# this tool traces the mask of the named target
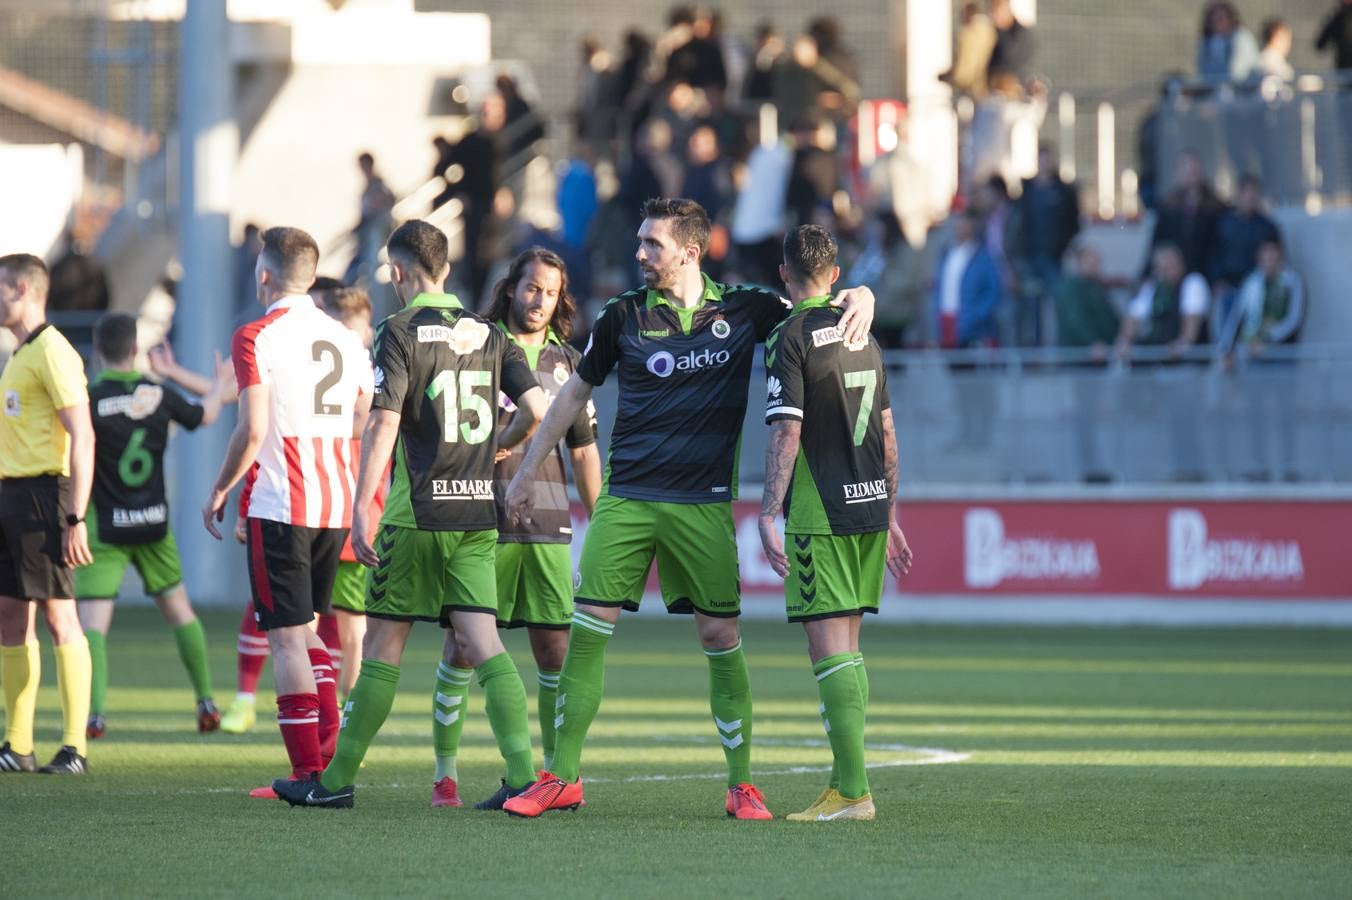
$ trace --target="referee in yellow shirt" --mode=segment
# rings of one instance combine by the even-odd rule
[[[89,504],[94,458],[94,440],[83,361],[65,337],[45,321],[49,274],[43,260],[25,253],[0,257],[0,325],[11,331],[19,344],[0,375],[3,410],[0,416],[0,684],[3,688],[6,717],[5,741],[0,747],[0,773],[86,774],[87,770],[85,726],[90,704],[91,668],[88,646],[78,619],[73,588],[73,568],[92,562],[83,515]],[[40,656],[35,624],[37,609],[41,608],[55,644],[58,686],[63,708],[63,745],[48,765],[37,768],[32,730],[40,677]]]

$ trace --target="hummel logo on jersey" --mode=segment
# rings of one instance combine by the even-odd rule
[[[653,338],[661,338],[670,336],[670,329],[666,328],[661,329],[641,330],[639,332],[640,337]]]
[[[473,499],[481,500],[485,499],[493,500],[492,479],[433,479],[433,500],[454,499],[458,500]]]
[[[691,372],[717,367],[727,364],[732,358],[728,351],[713,352],[707,348],[699,353],[691,351],[679,357],[675,357],[667,351],[659,351],[648,358],[646,368],[653,374],[666,379],[676,371]]]
[[[771,397],[778,397],[782,391],[782,383],[776,376],[770,376],[767,380],[767,386],[768,392]]]
[[[843,485],[844,496],[847,504],[860,503],[886,499],[886,483],[884,479],[874,481],[855,483],[848,483]]]

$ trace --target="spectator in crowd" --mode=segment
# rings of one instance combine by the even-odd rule
[[[973,350],[997,346],[999,333],[998,318],[1003,299],[1003,290],[997,266],[981,237],[982,218],[971,210],[959,214],[954,221],[952,241],[940,260],[930,302],[932,325],[930,334],[938,336],[940,346],[946,349]],[[994,422],[995,398],[992,384],[973,361],[964,359],[952,366],[958,398],[959,425],[952,449],[989,447]]]
[[[1142,207],[1153,212],[1157,210],[1160,201],[1159,126],[1162,108],[1166,101],[1181,88],[1185,78],[1184,73],[1175,71],[1166,75],[1161,84],[1158,98],[1141,121],[1137,138],[1138,194]]]
[[[1162,244],[1176,245],[1181,251],[1188,272],[1207,273],[1216,254],[1219,222],[1223,206],[1206,178],[1201,159],[1194,150],[1186,150],[1179,154],[1176,165],[1175,185],[1160,205],[1150,244],[1151,253]],[[1145,268],[1148,273],[1153,257],[1146,260]]]
[[[1140,362],[1148,369],[1130,380],[1130,404],[1140,415],[1163,416],[1168,420],[1172,447],[1173,481],[1194,482],[1204,480],[1198,425],[1198,396],[1186,389],[1191,383],[1176,364],[1200,339],[1209,304],[1209,292],[1205,278],[1197,272],[1188,272],[1179,246],[1164,243],[1153,250],[1152,275],[1128,306],[1116,343],[1116,356],[1125,361],[1131,357],[1133,343],[1166,350],[1164,361],[1145,356]]]
[[[1273,17],[1266,20],[1261,29],[1262,48],[1257,71],[1263,76],[1288,81],[1294,78],[1294,69],[1289,60],[1293,42],[1293,36],[1289,24],[1282,19]]]
[[[1332,50],[1334,68],[1340,70],[1352,69],[1352,0],[1342,0],[1322,26],[1316,42],[1316,50],[1323,51],[1327,49]]]
[[[979,5],[973,1],[962,4],[961,23],[956,40],[956,48],[952,67],[940,76],[941,80],[951,85],[955,92],[980,101],[988,91],[987,71],[997,39],[997,30],[989,17],[980,11]]]
[[[1239,14],[1234,4],[1225,0],[1212,0],[1204,8],[1197,54],[1197,74],[1200,79],[1213,83],[1246,81],[1259,65],[1259,47],[1252,33],[1241,25]]]
[[[503,73],[496,78],[495,85],[504,107],[504,122],[502,131],[506,141],[505,152],[508,159],[516,157],[544,138],[546,134],[542,120],[520,93],[518,84],[510,75]]]
[[[1011,299],[1018,296],[1018,281],[1014,266],[1023,242],[1023,227],[1020,208],[1011,202],[1007,185],[1001,175],[991,175],[978,186],[972,198],[972,207],[981,217],[983,242],[999,273],[1003,295]],[[1021,310],[1001,308],[1003,342],[1017,345],[1020,331]]]
[[[730,226],[730,236],[740,272],[744,282],[776,288],[779,283],[778,268],[782,260],[782,238],[784,234],[787,188],[793,168],[794,155],[787,142],[778,140],[767,142],[758,140],[752,148],[741,174]]]
[[[65,233],[65,251],[50,267],[47,309],[51,312],[78,311],[103,311],[108,309],[110,301],[110,290],[104,268],[97,259],[87,254],[84,242],[77,238],[73,229]]]
[[[1251,408],[1248,418],[1256,468],[1248,476],[1253,480],[1268,480],[1274,476],[1268,446],[1269,434],[1276,431],[1281,455],[1281,465],[1287,480],[1297,480],[1296,455],[1297,424],[1295,372],[1292,360],[1274,357],[1268,350],[1269,346],[1295,344],[1306,316],[1306,292],[1301,278],[1288,264],[1280,241],[1270,240],[1259,246],[1257,267],[1243,282],[1226,329],[1225,346],[1238,348],[1249,363],[1239,383]]]
[[[665,41],[670,48],[665,69],[665,80],[684,82],[699,90],[714,91],[720,99],[727,88],[728,79],[721,48],[710,36],[712,26],[706,11],[697,12],[686,6],[673,7],[669,20],[669,30]]]
[[[1017,204],[1020,224],[1014,267],[1021,282],[1019,328],[1020,343],[1025,346],[1036,346],[1042,343],[1046,303],[1060,276],[1062,258],[1079,231],[1079,213],[1078,194],[1075,186],[1061,179],[1054,150],[1044,143],[1038,150],[1038,172],[1033,178],[1024,180],[1023,189]]]
[[[1093,245],[1083,244],[1074,255],[1075,269],[1058,280],[1055,287],[1055,317],[1057,329],[1057,342],[1061,347],[1076,348],[1089,348],[1095,360],[1106,360],[1108,351],[1120,332],[1119,316],[1109,296],[1109,285],[1102,272],[1102,260],[1099,251]]]
[[[1098,442],[1098,418],[1103,385],[1092,373],[1094,369],[1102,369],[1120,328],[1119,316],[1110,298],[1108,284],[1102,273],[1100,253],[1092,245],[1084,244],[1075,252],[1075,269],[1057,282],[1055,290],[1055,309],[1058,345],[1065,348],[1087,349],[1091,357],[1078,363],[1084,369],[1071,379],[1076,407],[1074,426],[1076,448],[1083,480],[1087,483],[1105,483],[1112,480],[1102,464]]]
[[[786,129],[818,111],[818,98],[826,89],[826,84],[818,71],[821,60],[816,41],[810,35],[800,35],[793,41],[790,52],[781,57],[773,73],[773,103],[777,110],[781,129]]]
[[[817,97],[817,107],[838,123],[843,123],[854,115],[860,98],[859,69],[854,52],[844,43],[842,29],[838,20],[831,16],[822,16],[812,20],[808,26],[808,33],[816,45],[818,60],[815,71],[826,87]]]
[[[353,230],[358,247],[343,279],[350,285],[368,287],[374,284],[375,273],[379,265],[379,254],[392,228],[392,210],[396,201],[394,194],[377,172],[374,157],[370,152],[362,152],[357,159],[358,166],[365,182],[359,203],[359,221]]]
[[[774,72],[785,51],[785,44],[782,36],[772,22],[762,21],[756,28],[756,38],[751,63],[751,68],[746,81],[743,96],[749,102],[758,103],[771,100],[774,94]]]
[[[1139,344],[1166,348],[1171,359],[1179,359],[1202,338],[1202,326],[1210,304],[1210,292],[1205,278],[1196,271],[1189,271],[1182,249],[1175,244],[1165,243],[1156,246],[1152,252],[1152,274],[1133,299],[1122,322],[1116,344],[1118,356],[1124,360],[1129,358],[1131,344]]]
[[[596,36],[588,34],[581,41],[581,61],[577,107],[574,112],[575,133],[577,138],[589,147],[595,157],[610,156],[609,142],[615,137],[618,111],[614,99],[616,88],[612,57],[605,50]]]
[[[260,227],[252,221],[244,225],[242,240],[233,250],[233,268],[235,305],[233,321],[237,327],[257,317],[258,302],[255,272],[258,255],[263,247]]]
[[[794,130],[796,151],[787,190],[787,202],[793,225],[819,224],[831,230],[834,226],[833,199],[841,184],[839,162],[836,152],[836,129],[830,121],[808,117],[798,123]]]
[[[451,148],[441,173],[447,180],[446,198],[457,197],[463,204],[463,253],[460,276],[470,297],[477,298],[482,292],[492,260],[487,258],[484,239],[485,228],[493,212],[494,199],[501,185],[500,167],[504,152],[503,131],[506,121],[506,105],[502,96],[495,92],[487,95],[481,105],[476,127],[464,135]]]
[[[1305,289],[1302,279],[1288,263],[1280,240],[1274,237],[1262,242],[1257,251],[1257,267],[1242,281],[1225,330],[1227,347],[1239,342],[1253,355],[1261,355],[1268,345],[1292,344],[1297,341],[1306,313]]]
[[[678,196],[682,175],[680,162],[673,157],[673,138],[671,125],[665,119],[654,117],[644,123],[637,138],[628,164],[621,178],[620,197],[633,220],[633,228],[637,228],[641,220],[641,209],[644,202],[651,197],[671,197]]]
[[[728,172],[715,131],[710,125],[701,125],[692,133],[687,144],[685,172],[679,196],[696,201],[704,208],[711,222],[718,223],[720,214],[728,203],[731,187]]]
[[[1234,206],[1221,214],[1217,228],[1216,254],[1209,271],[1213,285],[1214,307],[1211,322],[1213,335],[1219,335],[1221,324],[1228,320],[1234,291],[1256,269],[1259,245],[1269,242],[1280,242],[1280,233],[1276,225],[1262,210],[1262,184],[1257,176],[1250,174],[1240,178]]]
[[[990,0],[991,19],[996,29],[997,37],[988,62],[986,77],[991,90],[1011,98],[1022,98],[1032,80],[1032,67],[1035,50],[1035,37],[1032,29],[1022,24],[1013,12],[1010,0]]]
[[[931,334],[938,336],[939,344],[945,350],[997,345],[999,333],[997,318],[1004,294],[997,266],[981,236],[982,221],[978,213],[968,210],[954,218],[952,241],[939,260],[930,305],[933,324]]]
[[[751,51],[741,38],[726,28],[724,18],[720,9],[711,9],[708,15],[708,39],[717,45],[722,55],[723,64],[727,79],[725,95],[725,102],[736,103],[744,96],[746,82],[751,66]]]
[[[591,145],[579,140],[571,157],[564,165],[559,179],[556,201],[560,216],[562,240],[573,250],[581,250],[585,245],[588,232],[598,207],[598,184],[592,163],[593,153]]]

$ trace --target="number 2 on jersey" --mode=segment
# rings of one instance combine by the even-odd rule
[[[867,432],[868,422],[874,403],[877,379],[875,370],[865,370],[844,373],[844,383],[846,388],[862,388],[863,392],[860,408],[855,423],[853,433],[853,442],[856,447],[861,445]]]
[[[485,370],[469,370],[458,372],[447,370],[438,374],[430,383],[426,392],[428,398],[434,400],[439,396],[443,397],[444,419],[444,441],[450,443],[457,443],[463,435],[464,442],[472,445],[484,442],[492,432],[493,411],[485,397],[474,392],[475,387],[489,387],[492,382],[490,373]],[[460,422],[458,414],[462,411],[475,414],[475,423],[472,428],[469,422]]]
[[[332,388],[340,382],[343,374],[343,359],[340,351],[332,342],[320,340],[312,344],[312,358],[314,362],[322,362],[325,355],[329,356],[332,369],[315,385],[313,410],[315,416],[340,416],[343,412],[342,404],[325,403],[324,395]]]

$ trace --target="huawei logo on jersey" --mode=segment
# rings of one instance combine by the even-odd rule
[[[767,387],[769,396],[778,398],[782,391],[782,383],[776,376],[770,376],[767,380]]]

